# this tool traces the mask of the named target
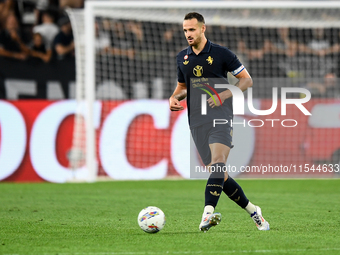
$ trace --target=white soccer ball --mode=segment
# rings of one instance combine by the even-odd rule
[[[149,233],[156,233],[163,229],[164,226],[166,222],[165,216],[162,210],[157,207],[153,206],[149,206],[141,210],[141,211],[138,216],[138,223],[141,229],[146,232]]]

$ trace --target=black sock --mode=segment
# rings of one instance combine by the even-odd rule
[[[248,205],[249,201],[245,195],[242,189],[238,183],[232,178],[229,176],[227,180],[224,183],[223,190],[226,195],[232,200],[237,203],[240,207],[244,208]]]
[[[220,196],[223,189],[224,179],[224,172],[223,172],[225,165],[224,163],[216,163],[212,165],[211,166],[211,173],[207,182],[207,183],[205,191],[205,206],[210,205],[214,207],[215,208],[219,199]]]

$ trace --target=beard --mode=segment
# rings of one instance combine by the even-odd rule
[[[201,37],[199,37],[195,39],[190,43],[188,40],[188,44],[191,46],[195,46],[194,47],[198,46],[201,42],[201,40],[202,42]]]

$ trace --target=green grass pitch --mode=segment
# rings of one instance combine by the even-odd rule
[[[205,233],[199,232],[198,227],[203,209],[205,181],[201,180],[130,181],[100,182],[92,184],[53,184],[49,183],[33,184],[14,184],[4,183],[0,184],[0,254],[68,255],[72,254],[85,255],[99,255],[188,254],[340,254],[340,179],[326,180],[298,180],[238,180],[248,197],[252,202],[261,206],[264,217],[270,222],[271,231],[258,231],[248,214],[222,194],[216,211],[222,213],[222,223]],[[149,205],[157,206],[164,211],[167,221],[163,230],[156,234],[146,234],[137,225],[137,216],[140,210]]]

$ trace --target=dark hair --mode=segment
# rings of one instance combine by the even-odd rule
[[[189,12],[191,13],[187,13],[184,18],[184,20],[198,19],[197,20],[197,21],[202,23],[205,24],[205,22],[204,17],[200,14],[196,12]]]
[[[69,17],[65,16],[61,17],[58,21],[58,25],[61,27],[62,26],[70,23],[70,21]]]
[[[41,36],[39,37],[43,38],[41,34],[37,32],[38,33],[33,33],[33,37],[37,36]]]
[[[43,17],[45,15],[48,16],[54,20],[54,16],[51,11],[45,10],[47,11],[43,11],[42,14]]]

